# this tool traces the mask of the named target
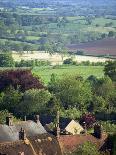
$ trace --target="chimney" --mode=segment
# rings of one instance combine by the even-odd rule
[[[83,122],[84,133],[86,134],[87,132],[87,127],[86,122]]]
[[[21,130],[19,132],[19,140],[26,140],[26,134],[25,129],[24,131],[22,127]]]
[[[60,114],[58,110],[57,113],[57,122],[56,131],[56,135],[58,139],[60,136],[60,129],[59,122]]]
[[[39,115],[35,115],[35,122],[38,123],[40,122],[40,120],[39,117],[40,119]]]
[[[27,121],[27,118],[25,114],[24,119],[24,121]]]
[[[102,139],[102,132],[103,134],[102,126],[99,124],[95,124],[94,127],[94,133],[95,137],[100,139],[101,137]]]
[[[6,117],[6,125],[10,126],[14,126],[13,125],[12,115],[10,113],[9,116]]]

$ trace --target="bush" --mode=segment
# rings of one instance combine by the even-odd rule
[[[100,155],[100,153],[97,148],[96,145],[90,142],[86,142],[78,148],[74,153],[71,154],[73,155]]]
[[[66,59],[63,61],[63,64],[73,64],[73,60],[70,58]]]
[[[0,67],[13,67],[15,65],[14,61],[12,57],[12,54],[8,53],[1,53],[0,56]]]
[[[84,121],[85,123],[87,128],[92,128],[94,123],[96,122],[95,116],[93,114],[89,113],[85,114],[84,113],[80,119],[80,122],[82,125]]]

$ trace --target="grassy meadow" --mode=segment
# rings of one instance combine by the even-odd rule
[[[56,78],[62,78],[62,76],[75,75],[80,75],[85,78],[86,78],[91,75],[94,75],[98,77],[98,78],[103,77],[104,73],[103,72],[103,66],[55,66],[51,67],[53,66],[50,66],[46,67],[35,67],[32,71],[34,74],[39,76],[46,85],[50,80],[51,74],[55,73],[54,74],[58,77]]]

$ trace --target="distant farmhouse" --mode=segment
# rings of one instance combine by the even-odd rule
[[[105,150],[108,138],[107,134],[103,133],[103,132],[100,125],[96,124],[94,127],[94,133],[93,135],[89,134],[87,134],[85,130],[77,121],[73,120],[63,119],[63,120],[62,124],[60,121],[59,114],[57,114],[57,123],[53,133],[48,133],[45,129],[40,122],[39,114],[34,121],[30,120],[21,121],[16,123],[15,124],[12,120],[12,116],[9,115],[6,119],[6,124],[1,124],[0,127],[0,155],[60,155],[67,154],[76,150],[79,146],[88,141],[93,143],[97,146],[99,150]],[[45,126],[48,124],[44,125]]]

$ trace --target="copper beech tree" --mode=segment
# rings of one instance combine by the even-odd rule
[[[3,91],[10,86],[11,86],[15,89],[17,89],[17,87],[20,91],[25,92],[25,91],[33,88],[36,89],[43,89],[45,88],[41,81],[38,77],[33,76],[32,72],[30,71],[32,70],[22,70],[18,69],[16,70],[10,70],[0,71],[0,89],[1,93]]]

